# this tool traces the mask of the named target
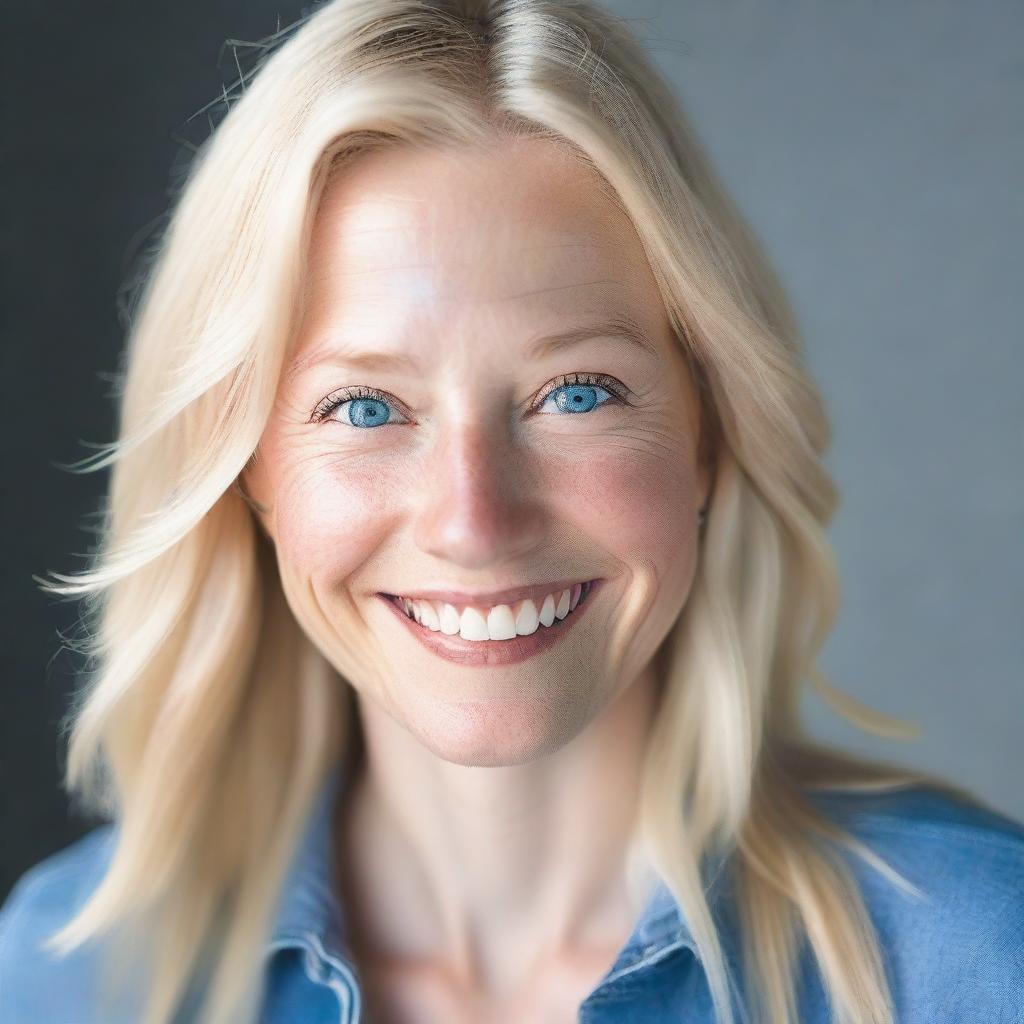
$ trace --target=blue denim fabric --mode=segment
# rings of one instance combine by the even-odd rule
[[[978,809],[921,786],[877,796],[819,792],[809,795],[822,808],[926,894],[923,901],[903,892],[852,853],[837,851],[855,874],[879,937],[899,1024],[1024,1024],[1024,824],[988,810]],[[0,1024],[138,1024],[138,1007],[131,1002],[101,1017],[95,1005],[96,946],[92,942],[58,962],[37,947],[42,937],[66,921],[100,880],[116,839],[116,825],[104,825],[24,873],[0,910]],[[345,953],[344,923],[330,884],[331,840],[330,817],[339,778],[337,772],[324,783],[282,892],[271,939],[266,948],[261,1024],[372,1024],[362,1013],[358,975]],[[659,882],[620,956],[579,1008],[579,1024],[714,1024],[714,1015],[705,976],[687,925],[670,891]],[[714,863],[710,899],[735,982],[732,999],[737,1024],[754,1024],[743,990],[736,911],[723,858]],[[801,951],[798,995],[800,1024],[825,1024],[833,1019],[812,952],[805,941]],[[192,1022],[201,985],[195,982],[177,1017],[178,1024]]]

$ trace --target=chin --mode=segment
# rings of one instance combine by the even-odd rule
[[[429,716],[418,715],[405,725],[420,742],[440,759],[469,767],[497,767],[530,763],[556,752],[573,739],[587,724],[586,709],[535,699],[512,697],[493,697],[476,700],[453,701],[436,705]]]

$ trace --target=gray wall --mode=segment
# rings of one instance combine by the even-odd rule
[[[804,704],[814,734],[853,750],[938,772],[1023,820],[1024,637],[1024,354],[1021,325],[1024,152],[1024,4],[977,3],[667,0],[607,4],[629,18],[678,92],[723,177],[772,255],[797,309],[814,374],[830,407],[836,437],[828,462],[844,497],[831,531],[843,581],[843,607],[822,664],[832,682],[871,707],[920,725],[920,737],[901,742],[865,735],[811,694]]]

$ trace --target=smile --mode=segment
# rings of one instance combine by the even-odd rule
[[[458,606],[445,602],[394,596],[409,617],[432,631],[460,637],[474,642],[511,639],[517,635],[530,635],[542,626],[546,628],[563,619],[587,597],[593,581],[586,582],[551,593],[536,601],[528,598],[511,604],[501,604],[491,607],[482,607],[470,605]]]
[[[535,655],[559,642],[583,614],[603,580],[597,578],[545,596],[539,603],[529,598],[509,605],[481,608],[470,605],[459,607],[443,602],[407,599],[396,595],[379,594],[413,636],[432,652],[447,660],[464,665],[493,666],[517,663]]]

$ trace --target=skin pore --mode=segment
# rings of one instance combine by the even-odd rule
[[[568,152],[540,140],[519,140],[479,152],[384,150],[364,154],[327,185],[313,224],[303,320],[259,449],[242,482],[267,509],[261,524],[273,543],[286,597],[301,627],[355,690],[366,753],[336,817],[336,876],[355,963],[366,986],[370,1020],[505,1021],[575,1019],[575,1009],[611,965],[635,925],[638,910],[629,902],[625,865],[646,739],[659,694],[652,658],[687,600],[698,558],[698,509],[708,496],[709,470],[697,459],[700,421],[697,391],[633,224]],[[424,648],[380,596],[438,588],[478,591],[554,581],[601,579],[585,614],[559,643],[517,664],[456,665]],[[531,354],[539,337],[594,326],[575,343]],[[344,362],[342,352],[405,355],[418,366]],[[633,321],[641,344],[608,333],[607,323]],[[585,409],[578,413],[558,403],[559,387]]]

